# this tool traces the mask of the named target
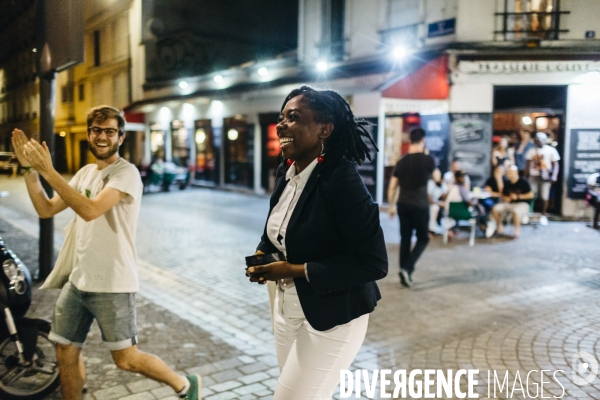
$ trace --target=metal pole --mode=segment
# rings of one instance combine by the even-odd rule
[[[40,143],[45,141],[54,159],[54,133],[55,88],[56,84],[55,79],[56,73],[53,71],[43,75],[40,79]],[[54,257],[54,229],[53,218],[40,219],[39,250],[39,268],[38,279],[45,279],[50,273],[53,267]],[[44,179],[40,177],[42,185],[50,199],[53,195],[53,189]]]

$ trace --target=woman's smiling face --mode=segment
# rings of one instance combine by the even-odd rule
[[[314,113],[308,106],[302,95],[293,98],[288,101],[279,117],[279,121],[277,125],[277,132],[279,137],[281,150],[284,158],[294,160],[300,171],[321,154],[321,141],[328,136],[333,128],[333,124],[321,123],[315,122]]]

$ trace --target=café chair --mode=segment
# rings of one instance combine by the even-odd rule
[[[448,202],[448,211],[443,224],[443,243],[448,244],[448,232],[451,227],[451,220],[456,221],[457,226],[460,221],[468,221],[471,228],[469,243],[469,246],[474,246],[476,229],[476,218],[473,214],[469,205],[462,201],[458,202]]]

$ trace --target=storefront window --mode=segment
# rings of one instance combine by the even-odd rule
[[[165,160],[165,133],[162,129],[162,125],[160,123],[156,123],[151,125],[150,141],[150,147],[152,162],[158,159]]]
[[[263,135],[266,151],[263,150],[263,168],[262,186],[269,192],[273,191],[275,182],[276,171],[279,164],[281,163],[282,159],[280,155],[281,152],[279,138],[277,134],[276,126],[275,122],[262,127],[265,133]]]
[[[384,160],[384,193],[387,193],[387,189],[395,166],[397,162],[403,155],[407,153],[410,145],[409,134],[410,130],[419,127],[420,119],[418,114],[411,114],[391,115],[386,115],[385,124],[385,137]]]
[[[172,145],[172,161],[177,165],[184,167],[188,167],[190,160],[190,134],[187,128],[185,128],[182,121],[175,120],[171,123]]]
[[[214,144],[214,135],[210,120],[199,120],[195,122],[194,140],[196,148],[195,179],[198,180],[216,183],[218,179],[217,166],[217,156]]]
[[[253,162],[254,154],[253,126],[247,124],[243,117],[225,118],[225,123],[223,128],[225,149],[225,183],[230,184],[249,187],[253,187]]]

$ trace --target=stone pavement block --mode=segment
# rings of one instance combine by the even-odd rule
[[[254,384],[243,386],[234,390],[234,392],[238,393],[239,395],[243,395],[251,393],[258,393],[263,391],[267,389],[263,384],[259,383],[254,383]]]
[[[189,375],[193,375],[198,374],[202,376],[211,374],[212,373],[217,371],[217,369],[214,365],[210,364],[206,364],[204,365],[195,367],[187,369],[186,372]]]
[[[262,381],[262,384],[266,386],[266,387],[273,388],[273,389],[277,386],[278,380],[279,379],[273,378],[269,379],[264,381]]]
[[[106,400],[119,399],[128,395],[130,395],[130,393],[124,385],[118,385],[110,388],[98,390],[92,393],[97,400]]]
[[[219,383],[236,379],[244,375],[244,373],[237,369],[229,369],[231,370],[227,370],[215,373],[210,376],[215,382]]]
[[[245,356],[241,356],[237,358],[245,364],[251,364],[255,362],[256,361],[253,357]]]
[[[239,378],[240,381],[246,384],[250,384],[253,383],[270,378],[270,376],[264,372],[261,372],[253,374],[244,376]]]
[[[214,391],[206,387],[203,387],[202,390],[202,397],[205,398],[215,393]]]
[[[221,370],[229,369],[237,367],[243,364],[238,358],[230,358],[228,359],[213,363],[213,365],[218,371]]]
[[[226,391],[242,386],[242,385],[243,384],[236,380],[232,380],[220,383],[210,386],[210,389],[216,392],[221,392]]]
[[[122,400],[154,400],[157,398],[154,396],[149,392],[142,392],[140,393],[139,393],[120,398]]]
[[[203,400],[226,400],[237,399],[239,395],[233,392],[223,392],[218,394],[217,394],[206,397],[207,398]]]
[[[256,363],[244,365],[237,368],[245,374],[251,374],[256,372],[263,371],[270,368],[271,367],[261,362],[256,362]]]
[[[144,391],[149,391],[156,388],[160,387],[162,385],[158,382],[150,379],[144,379],[142,380],[127,384],[127,387],[131,393],[136,393]]]
[[[170,396],[174,396],[175,394],[173,389],[169,386],[164,385],[160,387],[150,390],[151,393],[158,399],[162,399]]]

